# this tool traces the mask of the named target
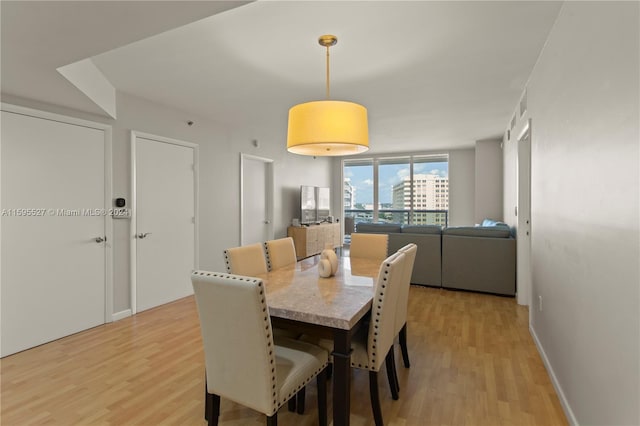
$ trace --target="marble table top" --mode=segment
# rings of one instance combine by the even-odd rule
[[[380,262],[367,259],[351,259],[347,257],[339,257],[339,266],[336,275],[328,278],[320,278],[318,269],[319,255],[298,262],[293,265],[256,276],[265,283],[267,300],[270,316],[329,327],[349,330],[370,310],[376,280],[379,272]]]

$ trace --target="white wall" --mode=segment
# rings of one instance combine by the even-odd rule
[[[470,226],[475,224],[474,218],[475,212],[475,148],[460,150],[453,150],[449,152],[449,226]]]
[[[532,229],[533,303],[531,309],[531,329],[550,371],[571,423],[587,425],[640,425],[640,321],[639,150],[639,65],[639,2],[565,2],[528,84],[528,112],[521,120],[532,119]],[[512,195],[505,196],[505,211],[511,209]],[[514,161],[513,154],[505,152],[505,161]],[[543,297],[543,310],[537,304],[539,295]]]
[[[293,218],[300,218],[300,186],[305,185],[327,187],[332,187],[332,163],[330,157],[315,157],[304,156],[288,153],[286,149],[286,131],[287,121],[286,110],[282,120],[275,123],[259,125],[254,128],[244,128],[231,132],[231,143],[237,151],[274,160],[274,183],[275,187],[274,202],[274,234],[275,238],[286,237],[288,228]],[[338,211],[340,207],[332,205],[332,212]],[[254,147],[251,141],[258,140],[258,148]]]
[[[330,160],[326,158],[316,159],[290,154],[286,150],[286,110],[283,122],[258,125],[254,128],[233,129],[210,118],[200,117],[120,93],[117,98],[118,119],[113,120],[34,101],[3,95],[3,102],[9,103],[110,124],[113,128],[113,184],[114,198],[123,197],[130,203],[130,129],[199,144],[200,154],[199,192],[200,196],[200,269],[224,270],[223,252],[225,248],[239,244],[239,234],[240,152],[247,153],[273,159],[275,172],[274,231],[276,237],[286,236],[286,228],[299,209],[299,185],[304,184],[330,186]],[[129,252],[129,220],[114,220],[114,312],[120,312],[130,308]],[[259,147],[253,147],[252,139],[258,139]],[[189,120],[194,120],[193,126],[186,125]]]
[[[501,146],[502,140],[481,140],[476,142],[475,151],[475,223],[481,223],[483,219],[488,218],[501,221],[503,216],[503,169],[502,165],[503,161],[503,155]]]

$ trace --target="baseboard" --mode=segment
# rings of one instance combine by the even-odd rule
[[[132,314],[131,308],[126,310],[115,313],[112,314],[112,321],[117,321],[131,316]]]
[[[570,425],[577,426],[579,425],[575,416],[558,381],[554,371],[542,346],[532,326],[530,324],[529,329],[546,369],[550,376],[553,385],[556,391],[565,414]]]

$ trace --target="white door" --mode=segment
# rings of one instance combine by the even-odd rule
[[[105,185],[105,154],[108,141],[106,130],[3,111],[2,115],[1,148],[2,233],[1,250],[1,354],[4,356],[105,323],[107,272],[106,244],[104,240],[110,233],[106,228],[106,201],[111,195],[104,193],[111,189]]]
[[[264,158],[241,154],[241,234],[240,241],[241,245],[267,241],[273,238],[272,210],[273,202],[273,160]]]
[[[132,296],[134,311],[141,311],[173,301],[193,293],[190,278],[191,271],[197,267],[196,234],[196,191],[197,145],[133,132],[132,140],[134,165],[134,211],[132,228],[133,232],[134,275],[133,279],[135,292]]]
[[[524,305],[529,305],[531,300],[531,208],[530,202],[531,198],[530,180],[531,158],[531,129],[529,124],[526,129],[518,141],[518,197],[517,220],[518,224],[517,233],[517,299],[519,304]]]

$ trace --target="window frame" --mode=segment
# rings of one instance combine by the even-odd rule
[[[449,152],[440,152],[438,153],[391,153],[359,157],[355,158],[342,158],[340,162],[341,184],[341,189],[344,193],[344,183],[345,167],[352,165],[371,165],[373,169],[373,201],[372,222],[378,222],[380,217],[379,186],[379,168],[381,164],[394,164],[393,159],[402,160],[408,159],[410,183],[409,188],[410,207],[408,211],[407,224],[414,224],[414,211],[415,203],[417,202],[414,189],[414,169],[416,164],[427,163],[447,163],[447,180],[449,176]],[[343,216],[345,215],[344,196],[342,192],[341,197],[341,212]],[[446,222],[450,214],[450,210],[447,206]],[[426,196],[422,196],[420,201],[426,201]],[[449,185],[447,183],[446,188],[448,192]]]

